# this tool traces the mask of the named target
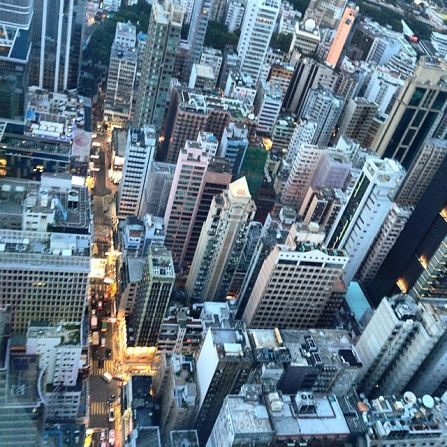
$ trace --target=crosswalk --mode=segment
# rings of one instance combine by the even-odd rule
[[[91,402],[90,405],[90,415],[106,415],[108,410],[107,408],[107,404],[104,402]]]
[[[97,360],[92,362],[91,374],[94,375],[101,375],[105,372],[107,371],[109,372],[113,371],[113,360],[105,360],[104,364],[104,368],[99,368]]]

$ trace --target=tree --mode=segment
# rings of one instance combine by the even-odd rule
[[[285,53],[289,51],[293,36],[292,34],[274,33],[271,40],[270,45],[273,49],[277,49]]]
[[[239,37],[236,33],[230,33],[227,26],[222,24],[218,22],[210,21],[208,24],[207,31],[205,37],[205,45],[210,46],[217,49],[223,50],[226,45],[237,45]]]

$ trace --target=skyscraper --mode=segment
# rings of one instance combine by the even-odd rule
[[[447,233],[447,190],[444,185],[447,171],[447,157],[443,162],[412,214],[407,223],[373,280],[367,287],[368,296],[372,303],[377,306],[382,298],[400,292],[406,293],[411,290],[437,250],[441,247]]]
[[[248,225],[255,215],[256,207],[251,197],[245,177],[242,177],[229,185],[228,189],[220,195],[214,197],[206,221],[203,226],[187,282],[187,291],[189,296],[195,299],[223,301],[226,297],[240,259],[247,235]]]
[[[335,226],[335,230],[329,243],[331,247],[345,250],[350,258],[345,270],[344,279],[347,284],[353,279],[381,227],[393,204],[393,198],[405,174],[400,164],[392,160],[368,159],[349,199],[344,210]],[[370,184],[364,189],[366,183]]]
[[[331,250],[323,247],[324,232],[319,231],[318,226],[301,227],[293,225],[286,244],[276,245],[264,261],[247,303],[242,319],[251,327],[260,328],[266,328],[277,327],[295,329],[314,327],[340,278],[349,258],[343,250]]]
[[[447,155],[447,140],[428,138],[423,144],[421,148],[418,152],[409,169],[396,197],[396,202],[406,205],[416,206],[421,199],[433,178],[435,176]]]
[[[396,394],[406,389],[407,384],[446,330],[446,325],[439,316],[436,308],[428,303],[416,303],[409,295],[397,295],[390,298],[383,299],[356,344],[356,349],[363,363],[360,380],[360,389],[367,393],[384,394]],[[425,378],[430,381],[430,376]]]
[[[34,0],[33,35],[32,64],[31,80],[34,85],[56,92],[76,88],[80,71],[82,42],[84,27],[86,0]]]
[[[125,154],[125,160],[122,179],[120,183],[118,194],[118,210],[117,214],[121,218],[128,216],[137,216],[143,204],[143,194],[147,185],[149,168],[154,156],[156,139],[154,126],[145,126],[141,129],[130,128],[128,132],[127,142]]]
[[[166,247],[171,250],[175,264],[182,264],[185,256],[193,226],[198,210],[199,205],[204,186],[204,179],[210,158],[200,143],[193,141],[187,141],[185,147],[179,154],[164,219],[166,228]]]
[[[354,24],[355,19],[359,9],[353,5],[348,5],[345,10],[341,19],[338,25],[334,39],[329,50],[328,54],[326,58],[326,64],[332,67],[335,67],[339,61],[341,55],[347,40],[350,32]]]
[[[118,23],[114,41],[111,51],[107,81],[104,109],[104,119],[109,122],[111,127],[126,127],[131,115],[135,79],[137,71],[138,57],[137,48],[135,47],[136,33],[136,29],[132,24]]]
[[[90,259],[91,227],[89,195],[86,187],[80,187],[73,184],[71,176],[64,174],[43,174],[40,182],[7,178],[1,179],[0,220],[0,307],[11,307],[11,331],[16,332],[25,332],[31,320],[40,320],[55,324],[61,321],[80,322],[84,315],[90,271]]]
[[[211,7],[214,2],[211,0],[195,0],[192,13],[188,36],[188,41],[190,48],[190,66],[197,64],[200,62],[202,52],[209,19]]]
[[[343,109],[344,102],[343,98],[335,95],[329,88],[322,87],[318,87],[308,91],[300,116],[302,118],[316,123],[317,127],[313,138],[312,143],[323,147],[328,145],[336,127],[337,122]]]
[[[176,50],[180,40],[180,35],[183,19],[183,10],[176,0],[167,0],[163,3],[153,2],[148,31],[148,44],[145,50],[142,73],[139,87],[134,120],[136,127],[141,127],[145,124],[153,124],[158,134],[162,124],[168,97],[168,93],[175,60]],[[150,44],[155,42],[158,44]]]
[[[250,74],[256,85],[259,80],[261,70],[275,26],[281,3],[277,0],[248,0],[246,7],[239,40],[238,45],[238,53],[241,60],[241,71]]]
[[[447,84],[444,78],[447,67],[447,63],[441,59],[436,59],[425,56],[420,59],[413,76],[409,77],[400,92],[385,124],[375,138],[373,146],[380,156],[397,159],[407,170],[411,165],[427,137],[440,137],[444,135],[437,135],[437,127],[443,118],[447,105]]]
[[[0,25],[3,31],[2,40],[0,46],[1,53],[0,60],[0,119],[17,120],[23,121],[24,117],[25,97],[26,89],[28,85],[29,63],[31,48],[31,24],[33,16],[33,0],[22,0],[20,1],[4,1],[0,2]]]
[[[131,324],[135,332],[135,346],[155,346],[158,339],[160,327],[168,306],[175,279],[174,267],[171,254],[162,246],[152,245],[149,250],[145,266],[144,265],[143,276],[138,288],[136,299],[131,317]]]

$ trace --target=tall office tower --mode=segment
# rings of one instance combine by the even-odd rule
[[[271,134],[274,125],[280,113],[282,101],[282,95],[280,87],[274,84],[273,85],[265,81],[261,81],[254,102],[254,110],[256,115],[257,125],[257,130],[261,133]]]
[[[294,74],[283,102],[283,108],[295,115],[300,117],[303,106],[309,90],[321,86],[331,89],[335,86],[338,76],[331,68],[310,58],[304,58],[299,60],[295,68]]]
[[[118,217],[123,218],[127,216],[137,216],[143,204],[142,197],[147,185],[149,168],[154,156],[156,141],[156,132],[154,127],[145,125],[142,129],[130,128],[128,133],[123,174],[118,193]]]
[[[413,76],[409,77],[400,92],[389,115],[388,119],[375,139],[373,146],[380,156],[397,159],[407,170],[416,158],[421,147],[427,137],[437,137],[437,127],[444,115],[447,105],[447,85],[444,78],[447,67],[447,62],[440,59],[435,59],[427,57],[421,57]]]
[[[43,433],[45,417],[45,409],[41,394],[41,380],[39,368],[39,356],[26,354],[19,349],[15,349],[14,345],[11,341],[8,323],[9,316],[7,312],[1,310],[0,317],[0,344],[1,348],[0,355],[0,415],[2,423],[0,425],[0,445],[7,447],[14,447],[19,445],[25,447],[40,447],[43,443]]]
[[[305,13],[305,19],[314,19],[320,27],[325,27],[335,29],[339,21],[342,17],[347,1],[348,0],[311,0],[307,9]]]
[[[336,285],[341,277],[349,258],[342,250],[331,250],[323,247],[324,232],[319,231],[318,226],[300,227],[293,225],[289,236],[287,245],[276,245],[264,261],[250,296],[242,318],[249,326],[257,328],[266,328],[277,327],[295,329],[313,327],[319,319]]]
[[[444,297],[447,295],[447,234],[429,260],[422,257],[419,259],[424,268],[420,275],[417,279],[413,287],[409,292],[413,296],[419,299],[429,298]]]
[[[213,198],[223,192],[231,182],[232,176],[230,166],[227,159],[215,158],[209,163],[204,176],[204,181],[203,190],[200,196],[197,213],[193,222],[190,236],[185,255],[185,262],[187,266],[191,265],[199,240],[203,226],[207,218]]]
[[[344,189],[347,185],[349,176],[351,177],[352,164],[344,154],[326,151],[322,154],[312,180],[312,187],[317,188],[340,189]]]
[[[136,27],[130,24],[121,23],[117,23],[115,38],[112,46],[110,58],[104,108],[104,119],[109,122],[110,127],[126,127],[131,115],[134,87],[136,77],[138,61],[138,52],[135,46],[136,38]]]
[[[220,143],[218,153],[219,156],[228,160],[234,177],[238,175],[242,166],[249,143],[248,138],[248,128],[245,124],[234,122],[230,122],[228,126],[224,130]]]
[[[360,282],[364,285],[370,284],[377,273],[380,267],[399,236],[406,224],[413,210],[412,207],[399,205],[394,203],[390,209],[377,235],[361,265],[357,275]]]
[[[25,110],[25,95],[28,84],[29,64],[29,60],[31,49],[31,23],[33,16],[33,0],[22,0],[17,2],[11,1],[4,1],[0,2],[0,25],[2,26],[3,34],[0,46],[1,53],[0,60],[0,119],[15,120],[23,121]]]
[[[281,202],[285,205],[299,209],[310,185],[314,174],[318,166],[319,161],[324,151],[317,146],[308,144],[301,144],[292,163],[292,168],[281,195]]]
[[[188,41],[190,48],[190,67],[193,64],[198,64],[200,61],[204,43],[206,33],[210,14],[212,6],[218,0],[195,0],[188,34]]]
[[[141,208],[139,216],[141,218],[146,214],[150,214],[156,216],[164,216],[166,209],[172,183],[174,176],[176,165],[167,163],[152,161],[149,169],[147,185],[143,193],[143,200],[144,204]]]
[[[301,114],[301,117],[309,121],[313,121],[317,123],[317,128],[314,135],[312,143],[321,146],[327,146],[334,132],[338,120],[342,111],[344,103],[343,98],[334,95],[332,91],[324,87],[318,87],[318,88],[310,90],[305,100]]]
[[[370,158],[366,162],[361,174],[353,189],[345,207],[338,220],[334,225],[332,234],[328,237],[329,245],[333,248],[344,249],[350,257],[345,270],[344,279],[347,284],[353,279],[383,223],[393,204],[393,198],[404,176],[405,172],[398,162],[387,159],[383,160]]]
[[[203,191],[205,174],[209,164],[210,158],[209,154],[205,152],[201,144],[193,141],[187,141],[185,147],[180,153],[178,159],[164,218],[166,229],[166,247],[172,251],[172,255],[175,263],[179,265],[183,263],[195,219],[197,214],[201,196]]]
[[[396,197],[396,201],[400,204],[415,206],[418,204],[433,178],[447,156],[447,144],[446,140],[428,138],[423,144],[412,163],[402,184]]]
[[[338,64],[341,55],[354,23],[359,10],[359,8],[353,5],[348,5],[345,10],[336,30],[335,36],[328,53],[326,58],[326,62],[329,66],[334,67]]]
[[[375,102],[378,106],[377,112],[381,115],[389,113],[399,89],[403,86],[404,80],[395,74],[384,68],[378,67],[376,71],[373,72],[366,87],[365,93],[362,95],[368,102]]]
[[[32,69],[31,78],[32,84],[56,92],[77,88],[80,71],[83,40],[86,0],[35,0],[32,37],[33,42],[32,55]]]
[[[39,355],[39,368],[46,373],[42,376],[43,385],[43,392],[47,421],[62,422],[74,422],[80,413],[81,396],[83,391],[82,386],[82,379],[77,376],[82,365],[81,356],[82,347],[81,342],[81,323],[66,323],[60,322],[56,325],[50,326],[44,322],[30,322],[26,335],[26,353],[32,355]]]
[[[246,331],[241,329],[219,329],[211,328],[207,331],[197,362],[197,384],[199,392],[199,412],[195,424],[198,432],[201,445],[205,445],[214,425],[225,398],[229,394],[237,394],[250,377],[254,367],[254,362],[249,340]]]
[[[447,190],[445,186],[445,178],[447,170],[447,159],[446,157],[412,214],[403,230],[371,283],[367,288],[368,296],[372,303],[377,306],[383,297],[400,292],[406,293],[413,287],[435,253],[442,244],[447,233],[446,207],[447,203]]]
[[[343,135],[358,142],[363,147],[370,147],[373,142],[371,138],[372,134],[371,129],[378,107],[376,103],[372,103],[361,97],[355,97],[357,98],[350,99],[346,105],[339,127],[337,134],[337,138]]]
[[[237,49],[241,62],[241,71],[250,74],[256,85],[259,80],[262,67],[276,23],[281,3],[277,0],[248,0],[246,7]]]
[[[90,267],[90,208],[88,191],[86,187],[75,186],[70,176],[64,174],[54,175],[43,174],[40,182],[3,178],[0,183],[1,194],[0,205],[1,238],[0,251],[0,307],[11,307],[11,331],[24,332],[31,320],[41,320],[56,324],[60,321],[80,322],[84,316]]]
[[[207,300],[222,301],[226,299],[232,281],[242,253],[247,236],[248,226],[253,217],[256,210],[255,204],[251,197],[245,177],[242,177],[229,185],[228,189],[218,196],[214,196],[206,221],[203,226],[193,260],[187,282],[187,292],[190,297],[203,301]]]
[[[407,384],[446,330],[446,324],[440,317],[437,309],[429,303],[416,303],[413,298],[407,295],[396,295],[390,298],[384,298],[372,317],[356,344],[356,349],[363,363],[360,380],[360,389],[368,394],[396,394],[406,389]],[[428,382],[430,377],[425,377]]]
[[[317,130],[317,123],[313,121],[300,120],[298,124],[295,128],[292,136],[289,143],[285,160],[289,164],[293,163],[302,144],[311,144],[314,138],[315,134]]]
[[[135,336],[135,346],[155,346],[158,339],[160,327],[168,306],[175,279],[174,265],[171,254],[164,246],[153,245],[149,249],[143,272],[142,279],[139,285],[131,319],[131,326],[133,327]]]
[[[135,127],[141,127],[145,124],[153,124],[158,134],[162,124],[166,106],[171,79],[175,61],[176,51],[180,41],[180,34],[184,13],[180,5],[174,0],[166,0],[163,4],[156,1],[152,6],[148,30],[148,44],[145,51],[142,74],[138,92],[134,121]],[[156,41],[157,45],[149,44]]]

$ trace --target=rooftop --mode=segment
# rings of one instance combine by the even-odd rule
[[[196,430],[176,430],[170,432],[170,437],[171,447],[199,447],[198,435]]]
[[[224,358],[228,361],[237,361],[250,355],[251,351],[246,332],[244,330],[216,328],[212,328],[210,329],[213,342],[220,358]]]
[[[163,246],[152,245],[150,248],[149,255],[151,267],[151,271],[153,275],[159,278],[175,278],[174,267],[171,252],[169,251]]]
[[[60,338],[60,345],[80,345],[80,336],[81,328],[79,323],[61,323],[60,325],[54,326],[45,321],[31,321],[27,331],[27,338]]]

